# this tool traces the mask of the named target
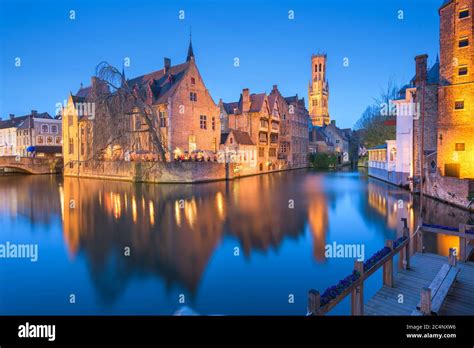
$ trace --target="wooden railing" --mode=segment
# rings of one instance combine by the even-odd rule
[[[402,219],[404,225],[401,237],[396,240],[387,240],[384,248],[375,254],[365,262],[361,261],[355,261],[353,272],[347,277],[342,280],[336,285],[329,288],[321,295],[317,290],[311,289],[308,294],[308,298],[307,315],[323,315],[327,313],[338,304],[347,296],[351,293],[351,315],[364,315],[363,295],[364,287],[364,281],[383,266],[383,286],[393,287],[393,257],[400,252],[399,267],[405,269],[409,269],[410,265],[409,252],[410,241],[419,231],[419,229],[410,237],[406,219]]]

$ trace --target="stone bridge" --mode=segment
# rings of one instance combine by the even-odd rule
[[[57,157],[39,157],[33,158],[27,157],[5,156],[0,156],[0,172],[4,172],[6,168],[7,169],[12,169],[17,170],[31,174],[47,174],[58,173],[62,172],[63,164],[63,158]]]

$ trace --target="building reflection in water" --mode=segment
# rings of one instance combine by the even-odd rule
[[[41,176],[19,175],[5,175],[0,177],[0,214],[14,218],[25,217],[33,224],[49,224],[53,217],[61,214],[60,192],[58,191],[58,187],[61,181],[61,176]]]
[[[403,225],[400,218],[407,218],[408,226],[411,232],[415,231],[419,221],[418,217],[420,213],[420,197],[410,195],[407,191],[401,190],[392,185],[384,183],[374,179],[369,179],[367,187],[368,191],[368,208],[372,210],[375,221],[380,222],[397,231],[398,235],[400,235]],[[423,221],[429,224],[433,224],[452,227],[457,227],[461,223],[474,223],[468,212],[463,210],[443,203],[428,197],[423,197],[423,201],[422,208],[424,217]],[[449,248],[455,247],[459,251],[459,237],[453,236],[430,233],[425,232],[423,237],[424,251],[434,253],[445,256],[449,254]],[[411,253],[415,252],[413,243],[411,246]]]
[[[245,257],[250,258],[253,251],[267,252],[271,249],[278,249],[285,238],[297,238],[303,234],[306,221],[306,208],[291,209],[284,203],[294,198],[291,184],[286,188],[274,189],[281,178],[277,175],[248,177],[244,186],[238,181],[229,184],[225,182],[199,185],[153,185],[71,178],[65,178],[62,189],[64,206],[63,225],[64,239],[72,259],[80,252],[85,254],[90,264],[92,276],[98,289],[110,301],[121,293],[123,285],[129,277],[143,273],[155,274],[164,279],[169,289],[174,283],[183,286],[192,294],[196,292],[202,276],[211,257],[224,235],[234,236]],[[316,194],[309,203],[313,213],[312,223],[316,241],[315,254],[320,260],[324,254],[324,238],[327,215],[323,196]],[[130,256],[123,257],[125,247],[130,247]],[[323,225],[317,220],[321,215],[325,220]],[[233,195],[225,195],[230,189]],[[296,205],[306,203],[295,201]]]
[[[351,190],[350,204],[355,205],[354,209],[371,229],[381,233],[386,238],[393,238],[393,231],[401,231],[402,225],[401,218],[407,218],[411,232],[416,225],[415,217],[419,209],[418,198],[413,199],[408,192],[376,180],[357,176],[343,180],[348,186],[341,187],[341,181],[335,173],[329,180],[328,175],[310,174],[295,171],[246,178],[241,180],[195,185],[155,185],[50,176],[39,177],[27,176],[4,177],[0,182],[0,194],[6,199],[0,200],[0,212],[13,218],[24,215],[33,223],[48,223],[54,216],[62,218],[64,241],[71,259],[86,258],[93,284],[105,303],[113,303],[125,290],[131,279],[152,275],[163,280],[169,292],[176,285],[192,295],[196,294],[210,260],[225,237],[233,238],[247,259],[252,258],[252,253],[268,253],[282,249],[285,240],[295,240],[304,236],[305,231],[309,231],[312,239],[314,260],[325,263],[325,248],[329,226],[329,211],[338,210],[338,200]],[[468,213],[432,200],[424,199],[425,221],[450,226],[469,219]],[[444,254],[450,246],[458,246],[458,238],[433,235],[425,237],[426,251]],[[130,248],[130,256],[124,256],[126,248]],[[289,208],[292,200],[295,209]]]

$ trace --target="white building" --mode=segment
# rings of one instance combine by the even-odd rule
[[[58,118],[53,118],[47,113],[38,114],[35,110],[32,110],[32,114],[25,119],[17,128],[17,152],[21,157],[32,156],[37,156],[39,157],[48,155],[61,156],[62,154],[62,120]]]
[[[396,100],[392,101],[396,109],[396,140],[388,140],[385,144],[368,150],[369,154],[369,175],[373,176],[385,181],[401,186],[409,186],[411,178],[413,177],[413,122],[419,115],[419,109],[417,104],[413,100],[414,93],[417,88],[404,87],[400,92],[400,98]]]
[[[14,114],[10,114],[8,120],[0,120],[0,156],[17,156],[17,134],[16,132],[18,127],[28,116],[14,117]]]
[[[397,115],[396,120],[396,133],[397,155],[396,165],[397,181],[403,186],[408,185],[410,180],[413,176],[413,122],[419,115],[419,110],[418,106],[414,101],[414,95],[416,91],[416,88],[406,88],[401,90],[401,98],[393,101],[396,108]]]
[[[39,113],[33,109],[30,114],[17,117],[13,114],[9,114],[9,119],[5,120],[0,120],[0,156],[17,156],[15,155],[25,156],[29,155],[27,149],[35,149],[34,153],[39,155],[43,154],[54,154],[62,152],[62,121],[51,117],[48,113]]]

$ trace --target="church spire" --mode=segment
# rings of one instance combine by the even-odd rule
[[[193,50],[192,45],[192,37],[191,28],[190,31],[190,38],[188,50],[187,57],[186,61],[194,60],[195,59]]]

